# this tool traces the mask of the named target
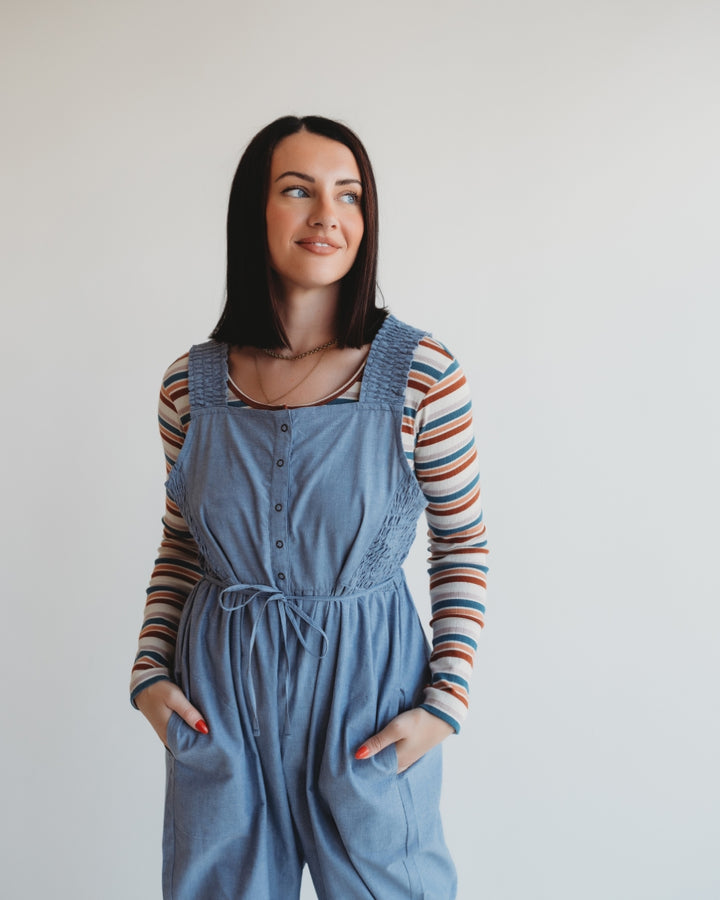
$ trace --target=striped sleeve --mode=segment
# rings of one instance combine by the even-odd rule
[[[168,496],[163,521],[162,539],[149,584],[138,650],[132,670],[130,690],[133,704],[138,693],[154,681],[171,678],[178,625],[185,601],[193,587],[201,576],[197,546],[178,508]],[[171,365],[165,374],[161,387],[159,403],[159,425],[168,474],[176,461],[183,444],[190,418],[188,379],[188,354]]]
[[[428,337],[420,342],[413,357],[406,394],[402,444],[428,502],[426,510],[429,542],[429,566],[433,645],[430,661],[431,682],[426,686],[422,707],[444,719],[458,732],[467,713],[470,675],[484,621],[487,565],[486,534],[481,505],[477,454],[473,432],[470,395],[465,377],[458,363],[443,345]]]

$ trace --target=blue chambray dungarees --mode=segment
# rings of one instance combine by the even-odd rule
[[[191,420],[184,446],[166,484],[169,496],[177,503],[199,547],[203,576],[186,601],[178,633],[174,678],[208,721],[210,735],[197,734],[176,714],[169,720],[163,878],[165,900],[293,900],[299,896],[302,866],[307,861],[319,900],[452,900],[455,896],[455,871],[444,842],[438,811],[442,757],[438,746],[399,776],[393,746],[366,760],[355,760],[354,749],[402,710],[415,706],[428,679],[428,645],[401,569],[426,501],[404,454],[401,439],[403,402],[411,358],[422,333],[389,316],[374,339],[366,365],[359,401],[293,409],[233,408],[227,404],[227,346],[212,341],[192,348],[189,361]]]

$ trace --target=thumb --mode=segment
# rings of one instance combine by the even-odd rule
[[[395,722],[391,722],[383,729],[367,739],[355,753],[355,759],[365,759],[373,756],[388,746],[396,742],[399,738],[393,723]]]
[[[172,707],[177,714],[193,729],[203,734],[209,734],[209,729],[201,713],[185,698]]]

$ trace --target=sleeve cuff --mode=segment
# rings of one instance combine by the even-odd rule
[[[441,719],[451,725],[456,733],[459,733],[461,726],[459,722],[453,717],[447,713],[432,706],[426,703],[422,703],[419,708],[423,709]]]
[[[167,673],[159,673],[143,681],[132,689],[130,696],[130,700],[133,707],[137,710],[136,698],[145,688],[157,682],[165,680],[171,680]]]

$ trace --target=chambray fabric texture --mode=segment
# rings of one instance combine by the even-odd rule
[[[419,705],[428,678],[429,648],[401,569],[426,501],[403,452],[400,436],[404,393],[413,352],[423,333],[389,316],[372,342],[358,403],[272,410],[231,408],[226,404],[227,346],[212,341],[192,348],[189,361],[191,421],[180,455],[168,478],[167,491],[180,509],[198,545],[204,575],[187,599],[179,629],[173,677],[206,718],[211,734],[198,734],[174,713],[168,727],[166,806],[163,845],[163,890],[166,900],[290,900],[299,896],[302,868],[307,862],[319,900],[452,900],[456,894],[455,870],[444,841],[439,814],[441,751],[439,745],[399,776],[393,746],[366,760],[355,760],[354,749],[401,711]]]

